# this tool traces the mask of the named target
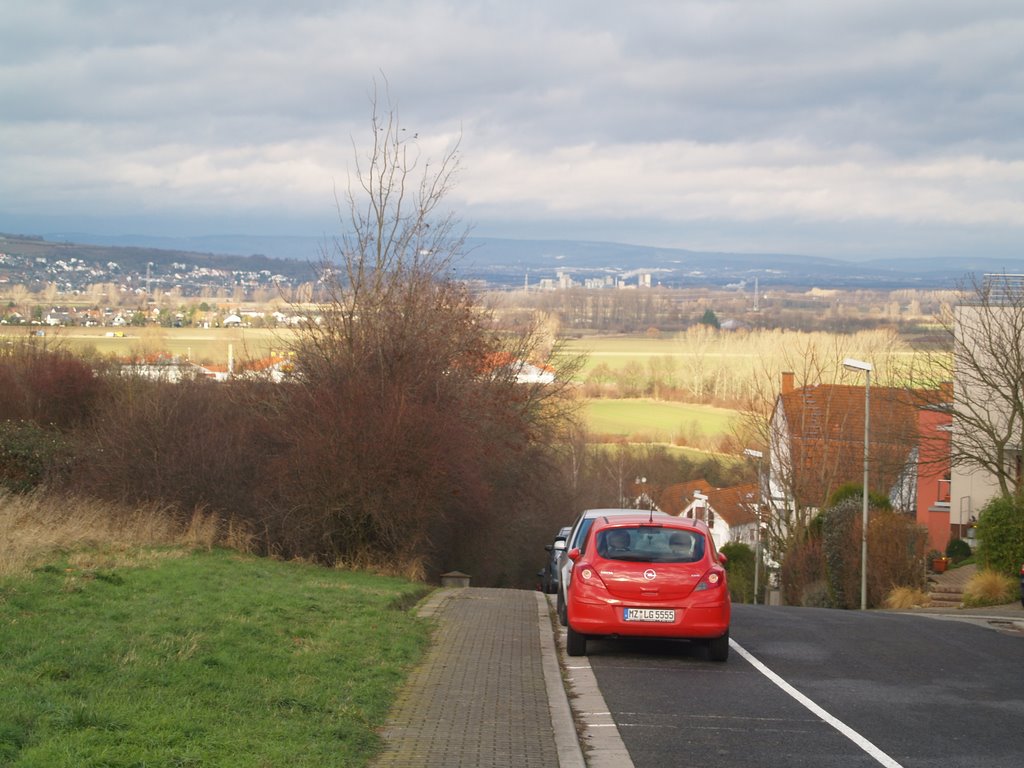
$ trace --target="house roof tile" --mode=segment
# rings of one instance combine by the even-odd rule
[[[858,482],[862,479],[864,447],[865,387],[856,385],[814,385],[784,390],[777,401],[777,408],[782,410],[789,433],[792,484],[802,504],[820,506],[837,487],[848,482]],[[887,492],[903,469],[909,453],[917,443],[917,411],[924,403],[936,398],[931,393],[894,387],[870,387],[869,457],[869,480],[873,488]]]

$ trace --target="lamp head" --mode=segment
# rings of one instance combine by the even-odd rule
[[[853,370],[867,372],[873,371],[873,367],[871,363],[852,358],[847,358],[843,360],[843,367],[849,370]]]

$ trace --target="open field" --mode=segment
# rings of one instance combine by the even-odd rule
[[[839,371],[843,357],[880,358],[879,364],[912,359],[918,354],[898,337],[887,332],[864,332],[853,334],[814,333],[779,330],[759,330],[739,332],[718,332],[696,325],[687,332],[652,337],[645,335],[591,335],[564,341],[567,354],[585,354],[589,360],[580,374],[583,378],[596,367],[603,364],[613,369],[620,369],[629,364],[638,364],[647,370],[653,360],[663,360],[676,367],[682,378],[686,379],[686,366],[697,365],[706,370],[715,367],[737,368],[747,370],[751,368],[801,370],[800,362],[810,353],[819,358],[823,369]]]
[[[586,417],[589,428],[594,434],[628,437],[645,436],[649,442],[676,442],[682,436],[688,444],[699,443],[729,433],[732,422],[738,415],[735,411],[709,406],[645,399],[591,399],[586,402]]]
[[[566,351],[571,354],[587,354],[587,363],[579,374],[582,379],[596,367],[603,364],[613,369],[620,369],[630,364],[640,364],[646,371],[652,359],[666,359],[681,367],[698,358],[711,357],[721,359],[731,358],[735,361],[752,360],[758,355],[755,350],[743,351],[722,349],[718,350],[699,349],[687,341],[684,335],[670,335],[654,338],[643,336],[606,336],[596,335],[566,341]]]
[[[54,328],[7,326],[0,329],[0,340],[23,340],[39,330],[46,334],[34,340],[53,346],[66,349],[74,354],[94,353],[104,356],[128,357],[163,352],[197,362],[223,365],[227,363],[230,351],[236,360],[257,359],[285,350],[294,336],[294,331],[286,329],[222,328],[176,328],[136,327],[110,328]]]

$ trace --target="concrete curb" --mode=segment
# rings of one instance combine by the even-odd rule
[[[550,606],[544,595],[538,592],[537,597],[538,623],[545,681],[547,690],[552,724],[558,755],[559,768],[587,768],[582,751],[561,670],[552,627],[552,614]]]
[[[918,615],[935,620],[968,623],[1000,631],[1024,634],[1024,619],[1017,619],[1012,617],[974,614],[932,613],[916,613]]]
[[[566,630],[559,624],[549,596],[548,601],[549,623],[557,640],[558,658],[566,676],[566,693],[569,698],[569,704],[579,727],[579,740],[586,757],[587,768],[633,768],[633,764],[597,683],[587,657],[568,657],[565,650]]]

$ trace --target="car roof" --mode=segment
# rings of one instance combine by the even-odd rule
[[[580,518],[593,518],[605,516],[634,515],[639,515],[648,516],[652,514],[651,511],[633,508],[596,508],[584,510],[581,514]],[[653,514],[658,516],[673,517],[670,515],[660,510],[653,510]]]
[[[707,526],[703,521],[692,518],[668,515],[651,517],[649,513],[639,512],[635,510],[633,515],[619,515],[609,516],[607,520],[603,520],[598,516],[593,526],[593,531],[611,527],[626,527],[641,524],[647,524],[653,521],[656,525],[664,527],[675,528],[682,530],[695,530],[705,534],[709,533]]]

